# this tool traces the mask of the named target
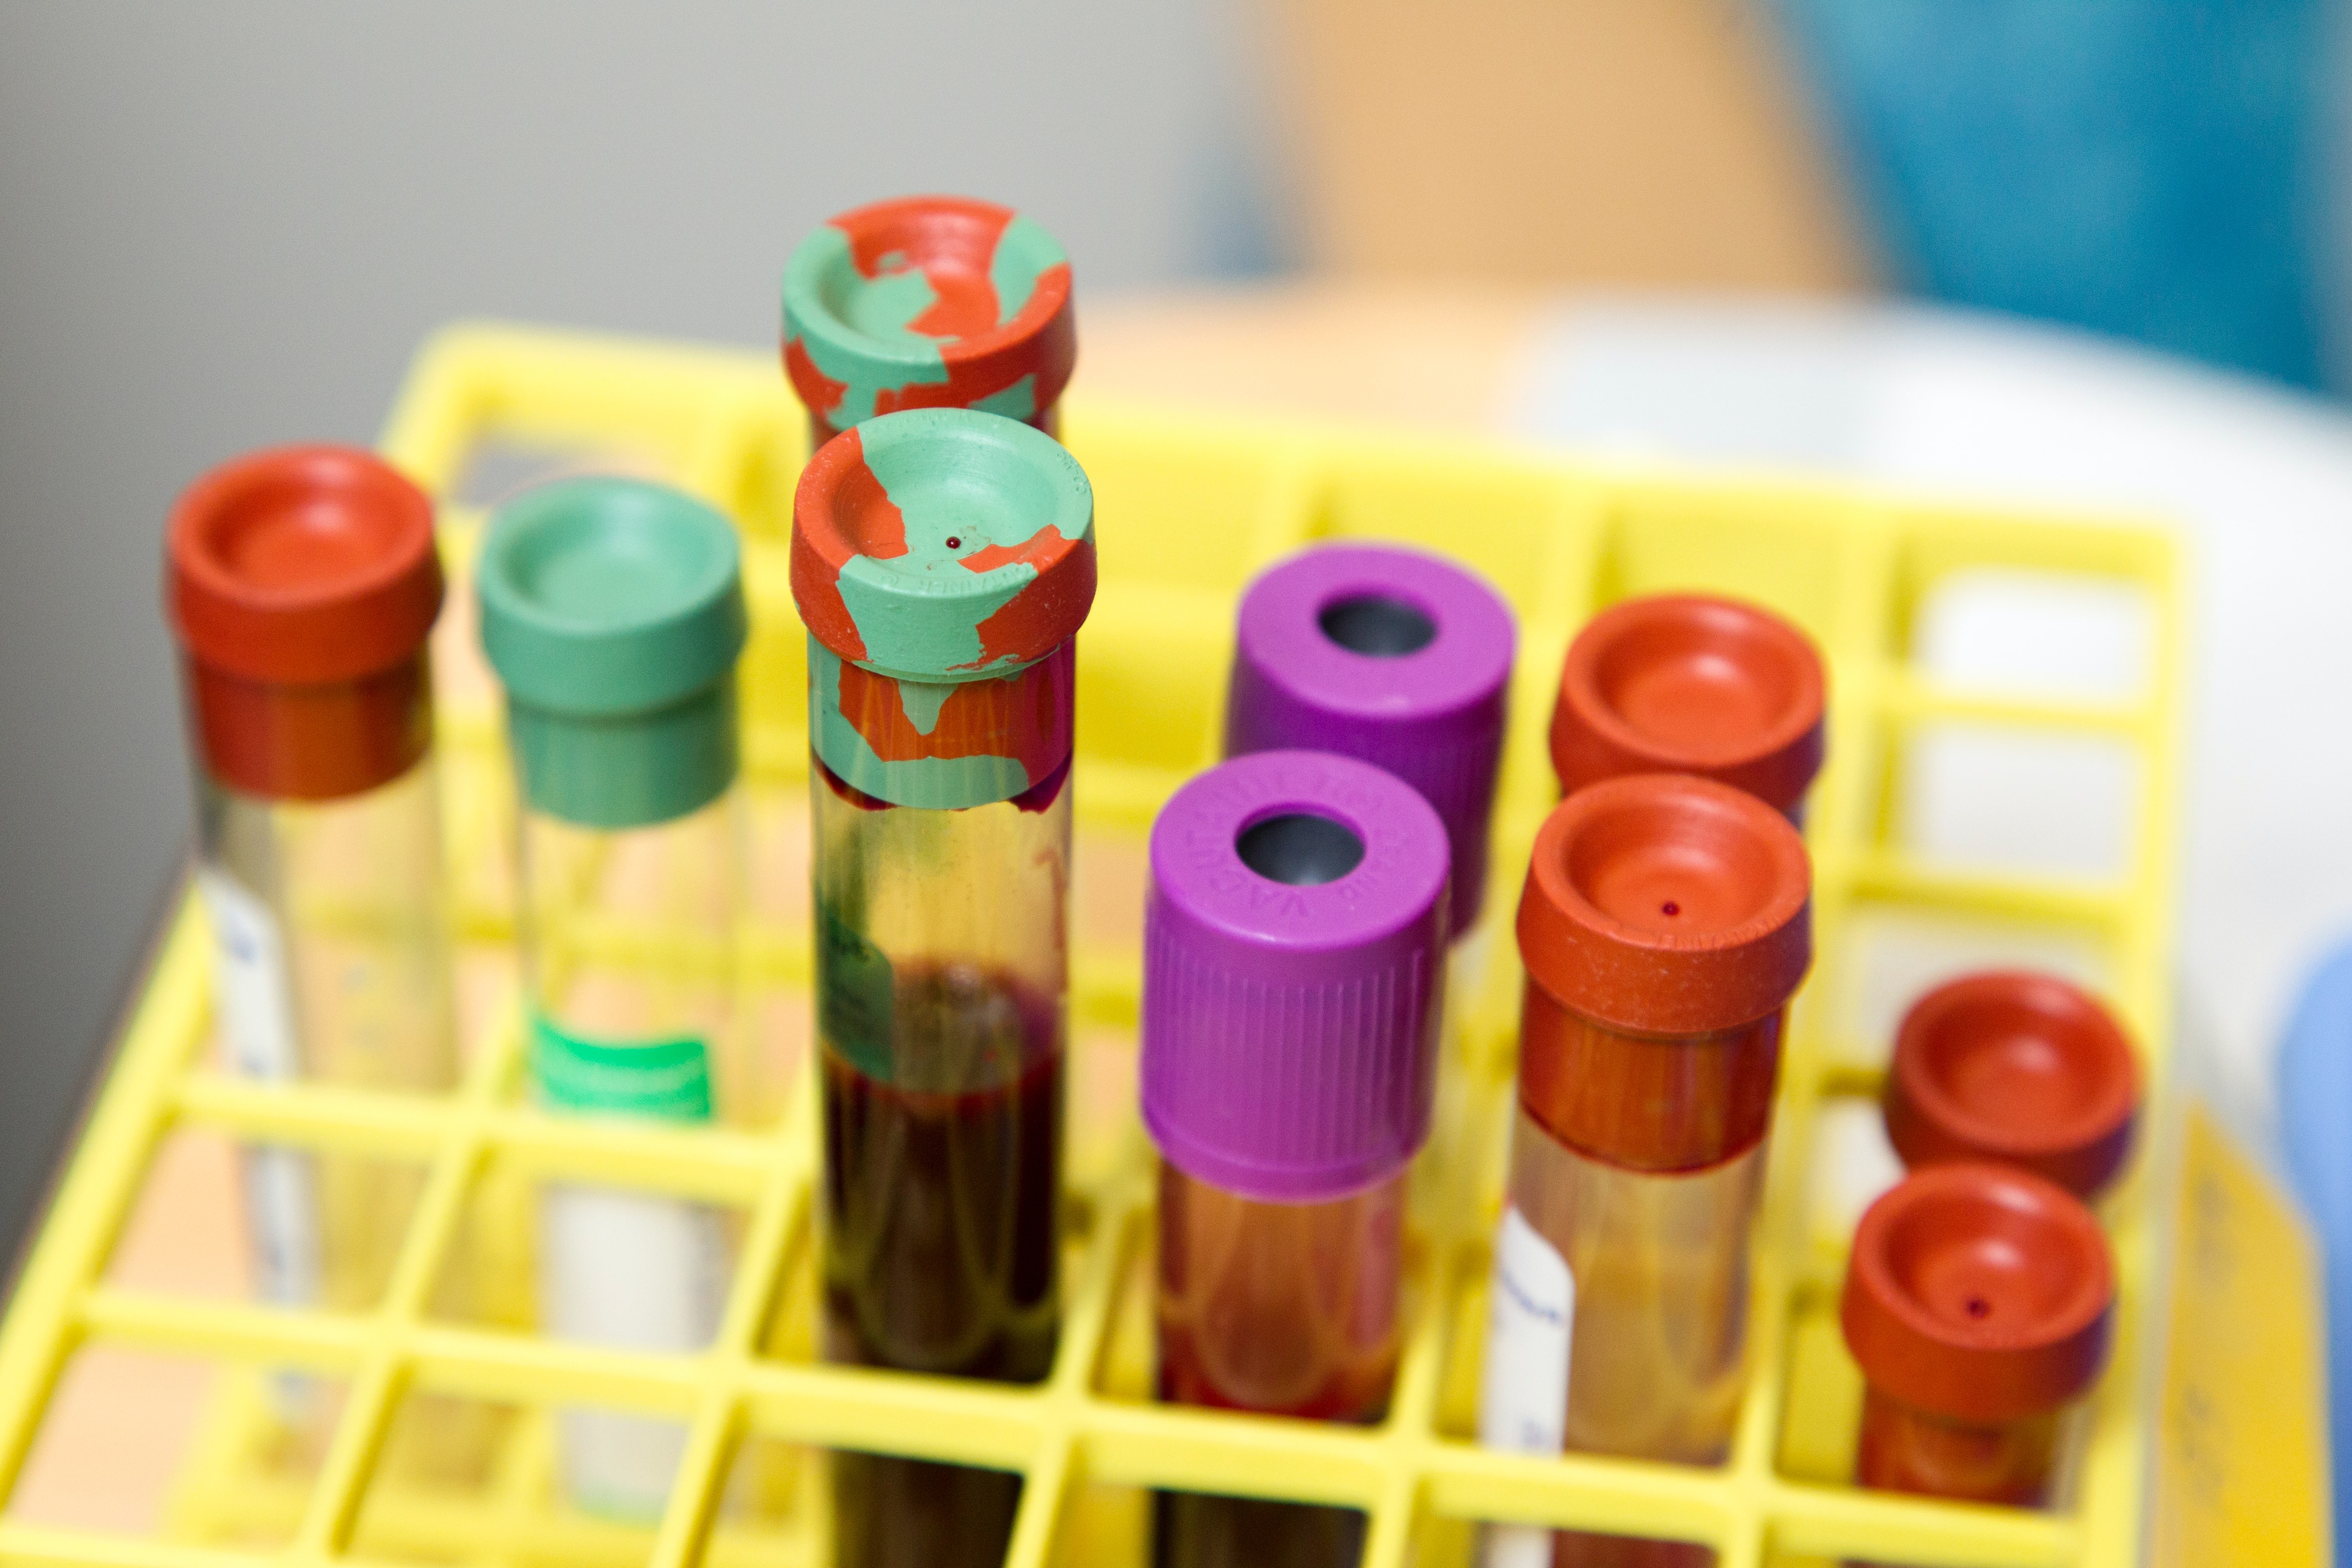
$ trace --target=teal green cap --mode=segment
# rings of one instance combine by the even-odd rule
[[[560,481],[529,489],[498,509],[475,568],[482,647],[507,689],[513,753],[530,807],[580,826],[617,830],[667,821],[706,805],[731,785],[739,765],[733,669],[747,636],[737,536],[725,517],[667,486],[600,476]]]

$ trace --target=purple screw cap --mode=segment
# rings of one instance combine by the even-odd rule
[[[1445,938],[1448,851],[1443,823],[1418,793],[1384,770],[1328,752],[1270,751],[1228,761],[1187,782],[1161,810],[1151,831],[1141,1018],[1141,1096],[1144,1121],[1164,1156],[1192,1178],[1259,1200],[1298,1202],[1341,1196],[1381,1181],[1407,1164],[1428,1133],[1434,1083]]]
[[[1423,552],[1385,546],[1328,545],[1298,553],[1261,574],[1243,596],[1227,711],[1225,753],[1231,756],[1276,748],[1335,752],[1380,765],[1412,784],[1436,809],[1449,836],[1454,878],[1451,931],[1461,935],[1476,921],[1486,891],[1490,817],[1505,731],[1507,686],[1515,651],[1515,625],[1506,603],[1483,580],[1451,562]]]

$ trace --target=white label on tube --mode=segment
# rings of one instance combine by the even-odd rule
[[[283,943],[277,921],[265,901],[217,869],[205,868],[196,879],[215,938],[215,1010],[229,1068],[241,1075],[269,1081],[294,1079],[299,1068],[298,1040]]]
[[[1552,1568],[1555,1532],[1543,1527],[1515,1524],[1486,1527],[1481,1560],[1483,1568]]]
[[[1574,1279],[1562,1254],[1527,1222],[1514,1206],[1506,1209],[1496,1247],[1481,1391],[1479,1434],[1482,1446],[1510,1452],[1549,1456],[1563,1452],[1575,1296]]]
[[[266,902],[217,868],[200,870],[196,882],[215,934],[215,1009],[227,1069],[238,1075],[266,1081],[285,1081],[299,1076],[299,1056],[284,945],[278,922]],[[243,1152],[244,1194],[252,1237],[256,1295],[271,1303],[292,1306],[316,1302],[321,1277],[314,1173],[308,1152],[285,1148],[250,1147]]]
[[[1574,1277],[1561,1254],[1513,1207],[1507,1208],[1497,1236],[1490,1289],[1489,1323],[1484,1355],[1479,1417],[1479,1441],[1491,1449],[1553,1457],[1563,1451],[1575,1295]],[[1484,1532],[1483,1568],[1549,1568],[1554,1532],[1542,1527],[1494,1524]]]
[[[608,1346],[660,1351],[698,1351],[715,1336],[723,1305],[727,1261],[719,1215],[703,1205],[652,1194],[559,1185],[545,1192],[542,1214],[542,1294],[549,1327],[561,1337]],[[564,1462],[570,1492],[580,1508],[606,1517],[637,1522],[657,1521],[684,1447],[687,1428],[678,1421],[609,1412],[575,1410],[563,1413]]]

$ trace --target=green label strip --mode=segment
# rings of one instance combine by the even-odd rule
[[[845,1060],[877,1081],[889,1082],[891,1075],[895,978],[888,956],[829,909],[820,906],[817,955],[818,1027],[825,1042]]]
[[[533,1016],[530,1069],[541,1103],[565,1111],[611,1113],[687,1121],[708,1121],[713,1115],[713,1104],[708,1049],[702,1038],[691,1037],[641,1043],[617,1044],[588,1040],[562,1031],[544,1016]]]

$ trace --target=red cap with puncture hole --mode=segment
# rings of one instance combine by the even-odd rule
[[[2129,1155],[2139,1096],[2139,1074],[2131,1045],[2114,1018],[2092,996],[2056,976],[2029,972],[1991,972],[1967,976],[1937,987],[1914,1005],[1900,1026],[1883,1100],[1890,1141],[1908,1166],[1959,1160],[1995,1161],[2022,1166],[2084,1198],[2108,1184]]]
[[[1567,654],[1549,737],[1553,763],[1564,795],[1608,777],[1651,772],[1694,773],[1748,792],[1786,815],[1794,813],[1823,761],[1825,679],[1820,656],[1804,634],[1778,616],[1741,601],[1703,595],[1655,595],[1622,601],[1591,618]]]
[[[1810,867],[1802,841],[1785,818],[1736,789],[1689,775],[1647,774],[1611,780],[1572,795],[1553,809],[1538,832],[1517,923],[1522,955],[1529,977],[1571,1010],[1617,1028],[1660,1035],[1690,1035],[1734,1028],[1784,1005],[1810,965]]]
[[[191,715],[204,763],[225,785],[266,798],[320,800],[356,794],[398,778],[423,755],[430,740],[430,695],[422,655],[444,594],[429,500],[416,486],[371,453],[335,446],[306,446],[256,452],[210,471],[182,494],[167,522],[166,613],[184,652]]]
[[[1840,1312],[1847,1345],[1871,1384],[1902,1403],[1959,1422],[1994,1425],[2052,1413],[2087,1392],[2105,1363],[2111,1335],[2115,1278],[2111,1253],[2096,1220],[2076,1198],[2047,1181],[2014,1167],[1969,1163],[1937,1165],[1916,1173],[1874,1202],[1857,1227]]]

